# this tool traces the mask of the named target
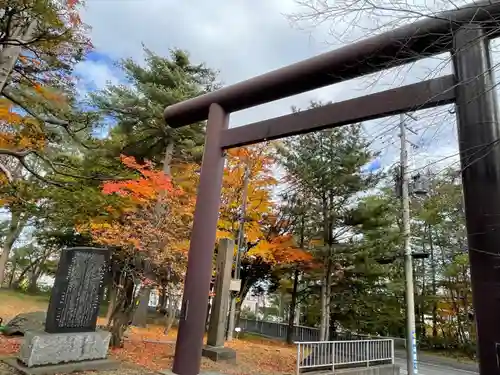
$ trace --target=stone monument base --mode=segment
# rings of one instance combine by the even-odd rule
[[[35,331],[27,331],[22,344],[17,358],[9,358],[2,360],[7,364],[12,366],[24,374],[35,375],[63,373],[67,373],[75,371],[111,369],[117,367],[118,362],[106,359],[111,335],[109,332],[104,331],[69,333],[50,333]]]
[[[210,359],[215,362],[222,361],[226,361],[232,363],[236,363],[236,351],[230,348],[224,347],[215,347],[206,345],[202,350],[202,356]]]
[[[109,332],[104,331],[73,333],[51,333],[32,331],[28,331],[25,335],[24,340],[19,352],[18,359],[28,367],[51,365],[55,365],[65,363],[104,359],[107,357],[108,349],[111,336]]]
[[[111,370],[115,369],[119,367],[119,362],[113,360],[107,359],[94,360],[59,364],[55,365],[51,365],[28,367],[14,356],[9,358],[4,358],[2,361],[24,375],[44,375],[67,374],[78,371],[88,371]]]

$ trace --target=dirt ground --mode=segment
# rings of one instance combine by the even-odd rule
[[[3,320],[3,324],[7,323],[11,319],[18,314],[36,311],[46,311],[47,309],[49,298],[48,296],[33,296],[11,291],[3,288],[0,292],[0,316]]]

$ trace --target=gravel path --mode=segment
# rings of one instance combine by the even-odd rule
[[[72,373],[72,375],[134,375],[159,375],[159,373],[144,369],[139,367],[126,364],[122,364],[117,370],[98,371],[76,372]],[[1,361],[0,364],[0,375],[20,375],[20,373]]]

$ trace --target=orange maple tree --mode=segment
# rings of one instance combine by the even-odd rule
[[[139,174],[138,178],[121,181],[105,182],[102,187],[102,192],[107,195],[116,194],[122,198],[118,205],[106,207],[107,214],[93,219],[90,223],[78,226],[80,231],[89,230],[95,241],[103,245],[117,247],[129,253],[141,252],[145,258],[157,264],[167,264],[181,277],[184,271],[187,252],[186,239],[189,235],[192,218],[192,200],[190,195],[183,189],[182,184],[174,182],[178,177],[181,181],[186,168],[173,168],[174,177],[170,177],[160,170],[156,170],[150,161],[140,165],[131,157],[122,156],[121,160],[124,165]]]
[[[182,275],[185,267],[197,190],[199,166],[195,164],[172,164],[172,177],[167,176],[150,162],[139,164],[133,158],[121,156],[122,163],[138,174],[138,178],[104,183],[101,188],[104,195],[116,194],[122,198],[118,206],[107,207],[107,214],[93,219],[90,223],[79,226],[79,230],[89,230],[95,241],[107,246],[115,246],[130,252],[142,252],[149,258],[157,262],[170,262],[175,264]],[[274,264],[280,264],[309,259],[309,254],[298,248],[292,235],[287,233],[277,233],[269,230],[269,220],[272,216],[274,205],[272,198],[273,190],[277,183],[273,172],[274,161],[268,147],[265,145],[229,150],[224,174],[220,213],[216,238],[236,238],[241,212],[243,180],[246,167],[249,169],[249,178],[244,229],[246,240],[254,244],[249,251],[245,253],[244,257],[259,257],[265,261]]]
[[[19,150],[31,149],[38,150],[43,149],[45,142],[45,137],[39,122],[35,119],[29,116],[24,116],[16,112],[12,103],[4,98],[0,98],[0,148]]]
[[[246,241],[255,244],[244,256],[248,258],[259,257],[268,262],[275,264],[280,264],[310,259],[310,255],[305,251],[297,247],[294,237],[289,233],[279,233],[271,229],[275,223],[271,223],[274,217],[274,212],[276,205],[272,198],[273,192],[278,183],[274,172],[275,162],[272,151],[268,144],[260,144],[260,145],[234,149],[228,151],[223,183],[217,238],[236,238],[241,215],[245,170],[248,170],[247,207],[244,219],[244,230]]]

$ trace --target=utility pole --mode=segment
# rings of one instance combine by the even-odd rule
[[[401,177],[402,209],[402,232],[404,240],[404,258],[406,285],[406,303],[407,323],[406,338],[407,360],[407,369],[408,375],[418,375],[417,360],[416,329],[415,320],[414,286],[413,279],[412,253],[411,249],[410,238],[411,233],[410,226],[410,208],[409,185],[408,159],[405,118],[405,114],[400,114],[400,132],[401,146],[400,155]]]
[[[240,280],[240,275],[241,253],[245,250],[244,237],[244,225],[246,216],[247,206],[248,187],[250,178],[250,170],[247,163],[245,167],[242,195],[242,202],[240,216],[239,220],[237,253],[235,259],[235,268],[234,277],[236,280]],[[235,329],[236,307],[236,300],[239,292],[231,291],[231,298],[227,337],[227,341],[232,341],[234,329]]]

